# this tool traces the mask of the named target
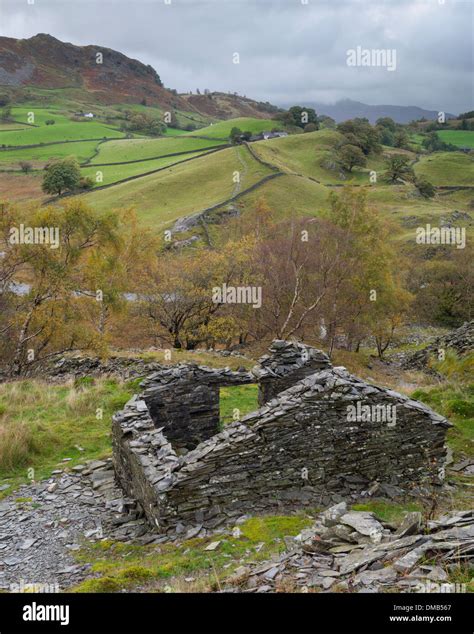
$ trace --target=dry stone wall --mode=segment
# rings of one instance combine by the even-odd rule
[[[440,484],[444,475],[445,435],[450,423],[424,405],[395,392],[368,384],[340,368],[333,367],[323,353],[301,344],[274,342],[271,352],[251,374],[183,366],[157,373],[145,380],[143,394],[135,397],[113,419],[114,460],[117,477],[126,494],[138,500],[150,522],[160,531],[174,531],[180,524],[213,528],[249,513],[254,514],[300,508],[305,505],[319,506],[357,497],[369,490],[387,494],[412,490],[419,485]],[[261,381],[260,409],[216,433],[218,421],[218,386],[254,382],[256,377]],[[268,400],[281,386],[286,389]]]

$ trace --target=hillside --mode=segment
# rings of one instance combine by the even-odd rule
[[[0,87],[5,87],[13,96],[15,100],[34,97],[39,100],[55,102],[58,97],[85,104],[142,104],[180,112],[184,123],[197,122],[201,117],[207,122],[217,119],[228,119],[238,117],[271,118],[278,109],[274,106],[234,94],[219,93],[178,95],[176,91],[164,87],[162,80],[154,68],[114,50],[96,45],[78,46],[61,41],[48,34],[41,33],[27,39],[0,37]],[[101,63],[97,63],[98,55],[101,56]]]
[[[0,38],[0,85],[16,88],[31,86],[46,89],[67,89],[69,94],[86,93],[93,94],[95,101],[100,103],[139,102],[145,98],[152,104],[185,109],[183,102],[164,87],[158,74],[153,68],[113,50],[98,46],[78,46],[63,42],[47,34],[39,34],[28,39]],[[102,63],[98,63],[98,57],[99,53],[102,57]]]
[[[204,95],[192,94],[190,95],[186,94],[180,95],[189,105],[190,109],[207,116],[211,116],[220,119],[229,119],[240,117],[270,118],[280,109],[266,102],[258,102],[241,95],[216,92],[212,92]]]
[[[0,167],[5,188],[16,200],[47,199],[41,192],[41,170],[50,159],[76,156],[81,165],[82,175],[91,179],[93,191],[81,193],[81,198],[97,210],[135,207],[141,220],[160,231],[181,219],[204,212],[210,223],[207,238],[193,222],[193,234],[218,244],[226,232],[216,218],[230,203],[236,202],[240,213],[251,215],[259,199],[263,196],[278,217],[286,218],[291,211],[303,216],[316,216],[329,207],[329,193],[349,183],[359,186],[370,186],[370,173],[374,171],[378,174],[377,185],[368,187],[368,203],[394,221],[403,239],[411,239],[417,219],[427,222],[439,222],[457,212],[471,215],[471,185],[474,180],[474,163],[471,155],[461,152],[440,152],[421,154],[405,150],[417,176],[427,178],[437,188],[455,188],[451,191],[440,190],[432,200],[421,197],[412,183],[389,184],[384,177],[388,157],[397,149],[384,147],[381,154],[371,155],[364,167],[355,167],[350,173],[341,171],[334,159],[335,148],[343,137],[339,132],[330,129],[253,142],[248,145],[229,147],[229,136],[233,126],[256,133],[279,126],[265,119],[244,117],[215,122],[190,132],[169,128],[166,136],[152,138],[141,135],[126,138],[120,126],[123,106],[97,107],[97,117],[90,121],[75,122],[62,107],[38,108],[32,105],[12,108],[16,128],[0,131],[0,142],[8,146],[0,151]],[[452,131],[451,135],[462,135],[464,143],[472,142],[473,131]],[[20,161],[29,161],[33,170],[27,175],[21,173]],[[23,125],[31,108],[35,114],[35,126]],[[141,111],[159,112],[158,108],[135,105]],[[49,118],[55,119],[55,125],[45,125]],[[239,182],[234,182],[235,173],[239,173]],[[178,226],[190,227],[187,220]]]

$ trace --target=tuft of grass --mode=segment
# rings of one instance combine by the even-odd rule
[[[455,426],[448,431],[448,443],[456,455],[463,454],[469,457],[474,455],[474,383],[467,384],[459,383],[447,383],[431,389],[420,389],[413,392],[412,398],[420,400],[448,418]]]
[[[39,447],[34,435],[32,428],[17,420],[10,423],[4,422],[0,424],[0,470],[11,471],[15,469],[24,467],[28,464],[32,456],[39,454]]]
[[[449,348],[446,352],[445,359],[442,361],[435,361],[432,359],[429,364],[434,370],[446,377],[451,381],[466,381],[474,376],[474,353],[470,353],[460,356],[453,350]]]
[[[253,384],[247,385],[220,388],[220,416],[221,424],[225,424],[233,421],[242,419],[245,415],[258,409],[258,385]]]
[[[110,454],[110,424],[113,413],[122,408],[133,393],[132,389],[124,383],[111,379],[97,379],[92,382],[86,379],[63,385],[52,385],[39,381],[28,380],[0,385],[0,408],[3,413],[0,420],[0,480],[8,478],[12,488],[31,479],[32,468],[35,481],[49,476],[65,457],[72,458],[66,465],[70,467],[89,459],[102,458]]]
[[[356,504],[352,506],[352,509],[356,511],[365,511],[372,512],[379,518],[384,521],[395,524],[399,524],[408,512],[423,511],[422,503],[413,502],[405,504],[392,503],[384,501],[378,501],[374,500],[361,504]]]
[[[309,518],[301,515],[295,515],[293,516],[267,516],[250,518],[242,525],[241,530],[243,536],[254,542],[262,542],[268,544],[275,540],[281,539],[285,536],[295,536],[310,524]]]

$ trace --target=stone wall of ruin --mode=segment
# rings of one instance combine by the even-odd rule
[[[370,488],[385,493],[410,491],[419,486],[442,482],[445,457],[445,435],[450,423],[422,404],[392,391],[370,385],[352,376],[344,368],[332,368],[327,360],[324,368],[312,373],[268,402],[257,411],[213,434],[183,455],[170,438],[171,429],[154,421],[146,401],[161,382],[159,377],[150,377],[141,396],[133,399],[113,420],[114,457],[117,476],[126,493],[139,501],[150,521],[160,531],[174,530],[177,525],[215,527],[249,513],[278,512],[307,505],[317,507],[360,496]],[[199,368],[194,376],[208,385],[222,385],[220,371]],[[357,409],[357,403],[375,412],[369,421],[348,416],[348,406]],[[237,380],[229,370],[226,380],[249,382],[253,379],[244,372]],[[377,413],[388,410],[396,412],[395,420],[385,420]],[[211,432],[211,426],[205,423],[206,434]]]

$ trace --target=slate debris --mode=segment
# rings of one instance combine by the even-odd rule
[[[287,550],[272,561],[239,567],[230,577],[224,592],[273,592],[288,588],[304,592],[312,589],[322,592],[338,591],[369,592],[391,591],[396,592],[420,591],[420,583],[428,586],[427,581],[439,583],[447,582],[449,566],[461,562],[472,562],[474,558],[474,511],[454,512],[425,526],[420,515],[416,513],[408,513],[397,530],[370,513],[358,511],[348,511],[346,502],[332,507],[319,514],[311,527],[302,531],[297,537],[285,539]],[[346,538],[342,538],[338,528],[345,530],[348,525],[357,528]],[[379,543],[368,543],[367,538],[372,536],[374,530],[380,537]],[[432,565],[423,565],[420,561],[424,555],[437,562]],[[417,527],[418,533],[406,536],[402,535],[412,531]],[[349,553],[338,547],[350,545]]]
[[[421,350],[417,351],[407,358],[403,360],[403,367],[407,369],[426,370],[430,358],[438,358],[438,350],[442,349],[445,350],[449,348],[454,350],[457,354],[462,355],[466,354],[474,350],[474,319],[465,323],[460,327],[445,335],[439,337],[432,343]]]
[[[46,583],[51,585],[58,584],[61,590],[77,583],[90,574],[89,566],[77,563],[72,554],[84,543],[108,539],[140,544],[140,538],[149,532],[146,521],[134,500],[125,498],[122,491],[115,485],[111,459],[102,461],[92,461],[70,471],[57,470],[56,476],[44,481],[21,486],[14,494],[0,503],[0,590],[9,591],[13,584]],[[15,501],[19,497],[32,500],[20,504]]]

